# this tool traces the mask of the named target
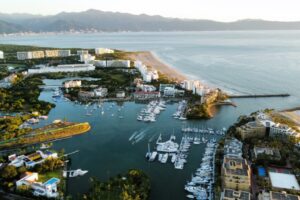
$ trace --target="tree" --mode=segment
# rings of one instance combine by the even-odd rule
[[[15,178],[18,174],[16,168],[16,167],[10,165],[6,165],[8,166],[4,167],[1,173],[1,177],[5,179],[11,179]]]

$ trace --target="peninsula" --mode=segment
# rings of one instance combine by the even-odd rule
[[[77,123],[65,122],[60,121],[56,123],[53,123],[42,128],[33,129],[33,130],[23,135],[19,136],[6,140],[0,142],[0,149],[4,149],[16,147],[21,147],[34,144],[46,142],[50,142],[54,140],[66,138],[81,134],[88,132],[91,128],[88,122],[81,123]]]

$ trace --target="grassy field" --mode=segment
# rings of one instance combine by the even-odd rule
[[[40,173],[38,179],[39,177],[39,182],[42,182],[43,183],[50,179],[54,177],[60,179],[61,181],[63,177],[62,176],[62,170],[57,170],[53,171],[44,173]]]

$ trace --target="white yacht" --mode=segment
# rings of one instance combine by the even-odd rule
[[[63,177],[67,177],[68,174],[68,177],[74,177],[81,176],[85,175],[88,171],[86,170],[76,169],[78,170],[63,171]]]

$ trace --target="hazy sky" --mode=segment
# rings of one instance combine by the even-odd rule
[[[193,18],[202,19],[211,19],[221,21],[233,21],[233,20],[250,18],[255,19],[277,20],[286,21],[300,21],[300,0],[82,0],[84,1],[78,0],[0,0],[0,12],[5,13],[28,13],[41,14],[45,15],[58,13],[62,11],[81,11],[93,8],[105,11],[113,11],[126,12],[134,14],[139,14],[144,13],[152,15],[156,15],[156,14],[168,17]]]

